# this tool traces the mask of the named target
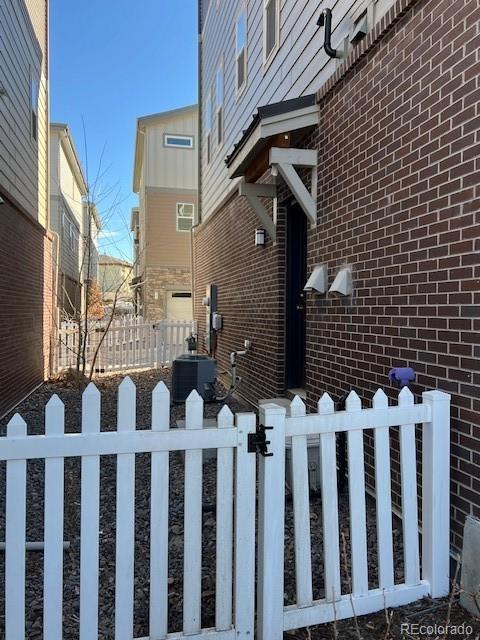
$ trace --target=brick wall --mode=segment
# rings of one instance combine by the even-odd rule
[[[452,393],[452,544],[460,549],[465,514],[480,516],[480,206],[479,0],[400,0],[339,68],[318,94],[321,128],[304,145],[318,149],[318,223],[308,236],[308,270],[320,262],[328,264],[330,284],[339,266],[347,264],[353,268],[354,294],[347,300],[307,293],[307,349],[306,358],[307,402],[311,411],[324,390],[337,398],[345,391],[355,387],[367,407],[377,387],[383,387],[395,398],[398,391],[388,387],[387,374],[391,366],[413,366],[419,377],[412,389],[417,396],[430,387]],[[195,244],[195,305],[201,338],[205,330],[205,310],[201,303],[208,282],[219,285],[219,310],[225,321],[218,343],[219,366],[226,367],[230,350],[241,348],[245,338],[252,339],[253,351],[239,363],[243,394],[252,401],[284,393],[284,300],[285,240],[284,218],[280,207],[278,245],[254,248],[253,231],[259,224],[246,202],[236,197],[197,230]],[[392,488],[399,494],[398,477],[394,463]],[[286,190],[280,183],[279,202],[285,205]],[[393,436],[393,459],[398,462],[398,446]]]
[[[0,272],[2,276],[2,285],[0,289],[0,415],[2,415],[46,378],[49,371],[49,348],[52,325],[52,272],[51,241],[42,228],[7,202],[0,205],[2,224],[2,235],[0,245]]]
[[[308,267],[320,261],[329,264],[329,283],[340,264],[353,266],[354,294],[348,301],[309,295],[307,303],[307,395],[310,408],[325,389],[335,395],[353,387],[365,398],[370,398],[377,387],[386,385],[386,374],[391,366],[412,366],[418,374],[418,383],[412,389],[418,394],[431,387],[452,393],[452,543],[459,549],[465,514],[480,516],[480,196],[479,1],[420,0],[367,52],[348,62],[354,65],[341,70],[319,95],[321,127],[309,144],[319,150],[318,227],[309,233]]]
[[[195,316],[199,323],[200,347],[204,347],[205,325],[205,307],[201,304],[208,284],[216,284],[218,288],[218,310],[223,316],[223,330],[218,333],[217,356],[220,369],[229,369],[229,354],[233,351],[243,349],[245,338],[252,341],[252,349],[248,354],[239,358],[237,372],[243,379],[240,392],[250,401],[256,403],[259,398],[277,396],[283,393],[284,383],[284,347],[283,343],[284,323],[283,311],[284,289],[284,217],[280,209],[276,246],[268,238],[265,246],[255,247],[254,242],[254,230],[261,226],[244,198],[235,197],[222,210],[195,232],[194,258],[195,262]]]

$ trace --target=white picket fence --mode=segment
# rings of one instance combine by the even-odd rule
[[[360,398],[352,391],[348,397],[345,411],[335,413],[333,400],[326,394],[318,401],[318,414],[306,415],[305,406],[298,396],[291,404],[289,417],[280,405],[265,405],[261,411],[261,422],[274,428],[268,432],[270,458],[260,458],[259,509],[259,533],[258,638],[272,640],[283,637],[283,631],[371,613],[387,607],[403,605],[428,595],[435,597],[447,595],[449,588],[449,495],[450,395],[437,391],[424,392],[421,404],[415,404],[412,394],[406,386],[400,393],[398,406],[388,406],[388,398],[381,389],[373,396],[373,409],[362,409]],[[313,600],[307,446],[307,437],[319,436],[323,530],[324,586],[325,598]],[[351,545],[351,593],[341,593],[336,448],[336,433],[347,432],[348,456],[348,477]],[[296,604],[284,608],[284,569],[285,437],[291,438],[295,542]],[[367,557],[364,435],[366,429],[374,431],[378,572],[378,585],[369,588],[369,570]],[[389,429],[393,427],[399,430],[404,564],[404,583],[394,584],[390,451]],[[415,424],[423,424],[422,453],[422,571],[420,575]]]
[[[94,367],[96,373],[127,370],[138,368],[153,368],[171,363],[175,358],[187,351],[186,339],[192,332],[196,333],[196,323],[190,320],[180,321],[163,320],[147,322],[141,318],[125,316],[125,317],[114,320],[107,331],[107,323],[102,321],[90,321],[87,335],[86,354],[87,371],[89,371],[96,349],[100,346]],[[73,321],[63,322],[58,333],[55,362],[56,373],[75,367],[79,348],[79,338],[78,325]]]
[[[193,390],[186,403],[185,429],[170,429],[170,395],[163,382],[153,391],[151,430],[136,430],[136,388],[127,377],[119,387],[117,432],[100,432],[100,394],[92,383],[83,394],[81,434],[64,434],[64,406],[56,395],[46,405],[45,436],[28,436],[26,423],[16,414],[8,424],[7,436],[0,439],[0,460],[7,463],[6,487],[5,639],[16,640],[25,637],[25,547],[27,460],[45,459],[44,554],[44,640],[62,640],[64,458],[81,456],[80,640],[91,640],[98,637],[100,455],[117,455],[115,618],[115,640],[133,640],[134,591],[135,453],[151,453],[150,610],[149,638],[220,640],[279,640],[285,631],[405,604],[429,594],[435,597],[447,594],[449,586],[449,396],[437,391],[423,393],[423,403],[415,405],[407,388],[400,393],[398,406],[389,406],[385,394],[378,390],[371,409],[362,409],[359,397],[352,391],[345,411],[334,413],[333,401],[325,394],[318,403],[318,414],[306,415],[305,406],[298,397],[291,403],[289,415],[277,404],[262,405],[259,422],[267,426],[269,457],[259,457],[257,626],[255,630],[255,586],[256,456],[248,450],[249,439],[256,429],[256,416],[250,412],[233,415],[226,406],[219,412],[215,428],[204,428],[202,398]],[[185,451],[183,630],[168,633],[169,451]],[[217,449],[215,628],[202,629],[202,449]],[[324,599],[313,600],[307,449],[307,437],[319,435],[321,466],[321,498],[323,518]],[[335,433],[347,432],[351,535],[352,593],[341,592]],[[366,533],[365,481],[363,430],[374,429],[379,573],[378,586],[369,588]],[[394,584],[389,428],[399,429],[405,575],[403,584]],[[296,604],[284,607],[285,438],[291,438],[295,537]],[[423,423],[422,514],[422,572],[420,576],[416,467],[415,426]]]

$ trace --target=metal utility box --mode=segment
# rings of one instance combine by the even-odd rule
[[[206,402],[214,400],[215,392],[214,385],[216,377],[216,361],[212,358],[206,355],[192,354],[184,354],[173,360],[172,371],[172,398],[174,403],[183,403],[194,388],[202,397]]]

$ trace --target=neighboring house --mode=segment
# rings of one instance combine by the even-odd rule
[[[60,311],[64,317],[72,317],[84,311],[85,304],[84,285],[89,280],[96,280],[98,276],[98,235],[100,228],[100,222],[95,205],[87,203],[88,188],[69,128],[64,124],[50,124],[50,176],[51,228],[58,236],[58,259],[57,298]]]
[[[324,49],[325,28],[316,25],[326,2],[281,0],[207,2],[200,0],[200,30],[201,195],[199,225],[194,232],[195,313],[202,345],[206,344],[206,312],[202,303],[207,285],[218,285],[218,309],[225,327],[217,333],[215,353],[221,369],[228,366],[230,352],[243,348],[244,340],[251,340],[252,349],[238,360],[242,394],[254,404],[260,398],[290,395],[294,390],[305,396],[311,411],[324,390],[336,398],[353,388],[368,400],[378,387],[390,387],[386,375],[392,366],[411,366],[417,373],[414,393],[436,387],[452,394],[452,545],[459,550],[466,514],[480,515],[480,218],[480,124],[478,109],[478,1],[456,3],[449,0],[355,0],[332,3],[332,58]],[[328,290],[341,270],[351,295],[342,296],[302,290],[316,265],[326,265]],[[266,245],[256,246],[254,240],[256,228],[266,230]]]
[[[140,118],[137,122],[134,168],[133,191],[139,195],[139,207],[133,210],[131,227],[134,234],[135,270],[134,287],[138,313],[148,319],[192,319],[191,266],[191,229],[194,223],[197,203],[198,127],[198,110],[196,105],[186,107]]]
[[[2,276],[0,287],[0,416],[49,376],[54,303],[52,276],[52,238],[48,231],[48,29],[48,4],[46,0],[11,0],[0,3],[0,206],[1,232],[0,269]]]
[[[133,267],[131,263],[109,255],[102,254],[99,256],[98,271],[98,280],[100,289],[105,303],[110,303],[114,301],[116,294],[118,302],[132,302],[132,293],[131,284]]]

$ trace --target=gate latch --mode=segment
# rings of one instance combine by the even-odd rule
[[[255,433],[248,434],[248,452],[253,453],[260,453],[264,457],[271,457],[274,455],[272,452],[268,452],[268,446],[270,443],[270,441],[266,440],[266,431],[274,428],[271,426],[258,425]]]

